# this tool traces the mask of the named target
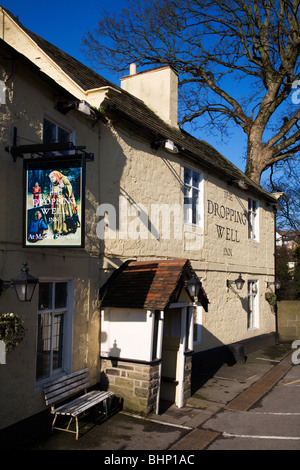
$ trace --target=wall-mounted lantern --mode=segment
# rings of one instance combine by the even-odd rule
[[[237,289],[240,290],[242,289],[245,282],[245,280],[243,280],[241,274],[240,274],[238,278],[235,280],[227,280],[227,285],[228,289],[231,285],[231,284],[235,284]]]
[[[202,284],[201,283],[200,279],[194,275],[189,279],[189,280],[185,282],[185,287],[189,296],[195,301],[197,302],[198,298],[199,291]]]
[[[20,274],[14,278],[9,281],[4,281],[0,278],[0,296],[3,291],[10,287],[14,287],[16,293],[19,300],[24,302],[27,301],[31,301],[35,288],[38,283],[38,279],[33,276],[29,274],[29,269],[26,262],[24,262]]]
[[[271,282],[267,282],[267,288],[268,288],[272,285],[276,286],[275,287],[275,290],[279,290],[281,287],[281,281],[276,277],[275,281]]]

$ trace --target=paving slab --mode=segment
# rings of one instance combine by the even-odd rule
[[[177,443],[170,447],[170,450],[176,451],[189,450],[203,450],[210,444],[219,436],[218,432],[211,431],[200,429],[195,429]]]

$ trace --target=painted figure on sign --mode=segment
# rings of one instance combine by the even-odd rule
[[[37,210],[34,214],[34,216],[30,224],[29,229],[28,237],[28,241],[34,243],[40,240],[42,240],[45,236],[44,231],[48,229],[48,227],[43,218],[42,215],[41,211]]]
[[[49,175],[51,183],[51,212],[53,223],[53,228],[54,238],[57,238],[62,235],[66,235],[70,233],[75,233],[79,223],[78,214],[78,210],[74,195],[72,186],[68,178],[58,171],[52,171]]]
[[[40,201],[41,187],[40,187],[38,182],[37,181],[32,189],[33,199],[33,203],[34,207],[38,207],[40,205]]]

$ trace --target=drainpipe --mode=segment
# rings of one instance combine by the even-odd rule
[[[178,399],[177,404],[178,408],[182,408],[184,405],[184,387],[185,365],[185,354],[184,356],[186,341],[186,323],[187,307],[182,307],[181,312],[181,334],[179,354],[179,374],[178,395]]]
[[[156,356],[160,361],[158,368],[159,368],[158,375],[157,395],[156,404],[156,414],[159,414],[159,404],[160,398],[161,382],[162,362],[161,363],[162,357],[163,333],[164,321],[164,311],[160,311],[160,315],[158,325],[157,349]]]
[[[275,272],[274,275],[274,280],[276,280],[277,257],[276,250],[276,243],[277,217],[277,210],[275,206],[274,209],[274,257],[274,268]],[[279,343],[278,321],[278,319],[277,298],[276,300],[275,309],[275,344],[278,345]],[[275,283],[274,285],[274,291],[275,289]]]

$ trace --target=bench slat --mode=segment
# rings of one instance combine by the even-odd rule
[[[75,378],[75,379],[79,376],[84,375],[88,375],[89,373],[89,369],[87,368],[68,374],[65,374],[65,375],[49,381],[45,384],[45,389],[52,385],[58,385],[62,382],[66,380],[69,380]]]
[[[64,415],[76,416],[82,413],[88,409],[103,401],[113,395],[112,392],[105,392],[107,391],[102,392],[92,391],[68,403],[63,405],[55,410],[54,413]]]
[[[89,384],[89,376],[85,371],[85,373],[75,377],[71,377],[65,376],[62,378],[56,383],[52,381],[51,383],[47,383],[44,387],[44,393],[46,394],[68,387],[72,387],[72,384],[82,383],[86,383]]]
[[[49,396],[45,397],[47,406],[48,405],[54,405],[59,402],[67,398],[76,394],[77,393],[81,392],[86,388],[84,387],[83,389],[82,385],[77,386],[79,387],[74,386],[73,388],[64,392],[66,393],[61,392],[58,394],[53,395],[55,396]]]
[[[88,372],[88,368],[68,375],[61,377],[55,381],[53,380],[45,385],[44,389],[45,399],[47,405],[52,405],[70,396],[74,395],[79,392],[87,389],[90,384]]]

